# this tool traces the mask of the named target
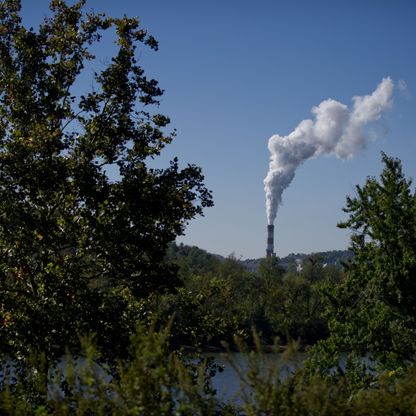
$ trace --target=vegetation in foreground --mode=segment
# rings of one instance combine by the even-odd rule
[[[248,367],[241,375],[241,389],[234,401],[225,403],[213,389],[211,381],[215,366],[208,360],[190,362],[178,352],[170,351],[167,332],[154,332],[139,326],[130,346],[128,359],[118,362],[115,368],[117,377],[105,377],[107,368],[98,365],[101,356],[89,340],[82,342],[82,366],[70,356],[66,356],[66,366],[59,371],[48,372],[48,392],[45,391],[44,374],[33,371],[33,367],[25,367],[3,384],[0,393],[0,413],[10,415],[173,415],[216,415],[220,416],[297,415],[416,415],[416,402],[414,392],[416,388],[416,368],[413,364],[398,372],[384,372],[373,378],[372,384],[364,389],[357,389],[356,384],[344,376],[329,380],[318,375],[308,376],[301,370],[289,377],[281,377],[283,367],[276,366],[265,371],[261,350],[251,352]],[[290,360],[296,352],[296,347],[286,352],[286,358]],[[230,365],[235,365],[230,355]]]
[[[140,27],[138,20],[125,17],[116,19],[84,10],[85,0],[69,5],[61,0],[51,0],[51,12],[36,31],[22,26],[19,0],[0,1],[0,281],[0,409],[2,414],[130,414],[134,415],[325,414],[416,414],[414,392],[416,372],[413,362],[416,350],[416,197],[397,160],[383,154],[384,169],[379,180],[369,177],[363,187],[356,187],[356,197],[347,198],[347,220],[339,226],[352,230],[351,249],[354,255],[345,268],[325,267],[317,256],[310,256],[300,272],[293,264],[283,271],[276,258],[263,260],[255,274],[247,271],[232,258],[222,262],[210,257],[197,268],[188,257],[175,256],[172,240],[183,232],[186,223],[212,204],[211,194],[204,186],[201,170],[193,164],[181,169],[175,158],[167,169],[151,169],[149,164],[175,136],[163,132],[170,120],[153,109],[162,93],[156,81],[148,78],[136,60],[137,46],[145,45],[157,50],[157,42]],[[180,347],[218,346],[224,340],[239,346],[238,338],[252,344],[271,343],[276,336],[290,346],[293,339],[315,344],[303,369],[282,381],[279,369],[261,370],[255,358],[243,376],[252,393],[241,398],[241,405],[223,404],[210,385],[215,365],[209,362],[196,363]],[[107,30],[115,36],[117,51],[110,63],[95,75],[95,88],[77,96],[76,82],[85,66],[94,63],[92,47]],[[108,178],[109,168],[118,170],[117,180]],[[346,366],[338,365],[346,353]]]

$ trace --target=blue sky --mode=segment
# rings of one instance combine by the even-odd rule
[[[347,248],[349,239],[348,231],[338,229],[335,224],[344,218],[342,210],[347,194],[353,195],[355,184],[363,184],[367,175],[377,175],[381,170],[380,151],[401,158],[406,175],[416,178],[416,138],[414,132],[416,117],[415,95],[416,91],[416,4],[413,0],[309,1],[283,0],[232,1],[166,0],[90,0],[86,7],[113,15],[138,16],[143,26],[160,41],[159,52],[140,51],[139,58],[148,75],[157,79],[165,92],[159,111],[169,116],[179,135],[157,163],[162,167],[175,155],[184,163],[191,162],[200,165],[205,173],[207,186],[213,191],[215,206],[207,211],[205,217],[192,221],[181,241],[224,255],[235,253],[236,257],[249,258],[264,256],[266,244],[266,219],[263,184],[268,169],[269,157],[267,142],[272,134],[287,135],[304,119],[312,117],[311,108],[329,97],[351,106],[354,95],[371,94],[383,77],[390,76],[395,83],[393,106],[379,121],[371,125],[371,139],[367,148],[347,162],[328,156],[306,161],[297,171],[295,179],[283,195],[283,203],[276,217],[275,248],[279,257],[294,252],[308,252]],[[35,25],[48,10],[48,0],[23,0],[23,13],[26,24]],[[103,62],[111,56],[111,39],[107,38],[99,49]],[[84,87],[89,87],[87,75]]]

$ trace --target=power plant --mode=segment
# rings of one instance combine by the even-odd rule
[[[266,253],[266,257],[272,257],[274,254],[274,225],[268,225],[267,228],[268,235],[267,240],[267,246]]]

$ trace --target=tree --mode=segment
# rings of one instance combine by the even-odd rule
[[[60,357],[66,347],[74,348],[78,343],[78,334],[95,333],[98,345],[109,359],[122,354],[137,320],[142,316],[145,299],[154,291],[170,290],[176,285],[175,269],[163,261],[168,244],[184,231],[185,224],[212,204],[211,193],[204,187],[201,169],[192,164],[181,170],[176,157],[166,169],[149,169],[148,161],[158,156],[175,135],[163,133],[170,119],[152,110],[163,93],[155,80],[147,78],[136,60],[137,47],[143,44],[157,51],[158,43],[140,27],[137,19],[111,17],[84,11],[85,0],[80,0],[71,6],[60,0],[51,0],[51,16],[44,19],[37,31],[22,26],[20,0],[5,0],[0,3],[0,339],[1,351],[13,357],[25,356],[34,351],[44,352],[49,359]],[[95,74],[93,90],[77,96],[80,76],[85,65],[95,63],[91,48],[107,30],[115,30],[117,52],[105,69]],[[106,174],[110,166],[118,171],[117,179]]]
[[[411,180],[404,177],[400,160],[388,157],[383,152],[382,157],[384,167],[379,180],[369,177],[363,187],[356,186],[356,197],[348,197],[345,212],[350,215],[345,222],[338,224],[342,228],[348,228],[352,231],[351,248],[354,256],[347,266],[345,279],[340,284],[326,290],[327,316],[329,323],[330,337],[318,346],[318,354],[322,359],[328,352],[332,359],[332,364],[337,363],[341,352],[349,351],[358,361],[367,356],[385,368],[395,368],[413,359],[416,351],[416,198],[411,189]]]

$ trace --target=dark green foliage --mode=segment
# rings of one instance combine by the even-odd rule
[[[7,415],[143,415],[149,416],[174,415],[208,415],[227,414],[226,407],[215,396],[211,384],[211,375],[215,372],[215,368],[209,360],[196,360],[191,356],[185,358],[178,353],[170,352],[168,348],[168,334],[166,330],[158,333],[140,326],[132,337],[128,356],[124,360],[117,363],[115,371],[116,377],[111,377],[107,368],[100,365],[100,354],[91,340],[83,340],[80,356],[76,361],[71,355],[66,355],[63,366],[50,370],[47,374],[39,372],[37,364],[23,368],[16,364],[16,369],[21,370],[17,378],[4,384],[0,382],[0,413]],[[46,377],[48,386],[48,395],[42,394]]]
[[[342,279],[342,269],[335,266],[323,265],[321,256],[311,255],[303,261],[302,270],[297,270],[294,264],[286,271],[281,268],[279,258],[273,257],[261,260],[257,273],[249,273],[240,261],[232,257],[223,259],[198,248],[172,244],[168,252],[168,257],[180,267],[178,273],[183,282],[183,287],[175,294],[155,296],[152,309],[159,323],[166,324],[173,314],[174,318],[172,325],[175,345],[221,347],[221,340],[233,344],[233,336],[237,334],[250,342],[252,329],[255,328],[264,343],[271,344],[277,335],[283,342],[298,338],[305,344],[310,344],[327,336],[327,324],[322,314],[323,308],[320,291],[323,286],[333,284]]]
[[[296,415],[331,416],[364,416],[405,415],[412,416],[416,414],[416,403],[414,393],[416,386],[416,374],[414,365],[398,380],[393,374],[382,374],[371,387],[351,393],[351,387],[346,379],[342,378],[335,381],[329,381],[317,376],[306,379],[300,373],[282,380],[279,367],[271,369],[265,372],[254,360],[248,375],[248,380],[253,392],[251,398],[245,400],[243,414],[252,416],[263,415],[282,415],[292,416]]]
[[[199,273],[190,275],[188,265],[195,265],[196,261],[191,258],[196,254],[198,260],[202,252],[204,259],[207,253],[193,247],[188,253],[189,257],[177,260],[178,264],[185,264],[185,269],[179,268],[179,275],[183,280],[183,286],[174,294],[160,295],[154,297],[153,309],[160,325],[164,326],[173,316],[172,329],[174,345],[183,345],[195,347],[221,346],[221,341],[232,341],[234,335],[243,335],[241,320],[236,311],[240,304],[235,298],[238,285],[233,279],[239,279],[239,282],[243,283],[248,274],[232,258],[222,262],[218,262],[215,256],[209,255],[211,260],[211,266],[204,264]],[[212,272],[210,271],[204,273],[203,270],[216,270]]]
[[[311,344],[327,336],[327,324],[322,315],[323,309],[321,297],[321,287],[327,284],[332,284],[341,278],[343,271],[333,266],[324,266],[320,257],[316,255],[311,255],[303,261],[301,270],[292,265],[284,274],[280,273],[280,279],[271,279],[271,286],[266,286],[265,293],[267,298],[266,313],[273,329],[273,336],[278,335],[284,343],[294,339],[300,339],[303,343]],[[260,268],[259,275],[260,280],[262,276]]]
[[[97,364],[99,354],[91,340],[84,340],[81,348],[82,366],[70,356],[66,356],[66,365],[59,370],[48,374],[49,395],[36,394],[44,384],[45,374],[33,371],[39,366],[24,368],[13,384],[0,385],[0,414],[5,415],[112,415],[243,416],[275,415],[292,416],[302,415],[330,416],[399,415],[412,416],[416,414],[416,402],[414,393],[416,388],[416,369],[413,365],[405,371],[382,373],[372,385],[365,389],[352,393],[348,380],[343,377],[331,382],[316,375],[311,378],[305,378],[301,370],[287,376],[287,364],[297,356],[297,345],[292,343],[277,363],[273,367],[262,352],[259,339],[255,336],[257,350],[248,354],[247,368],[241,369],[229,355],[229,365],[233,366],[240,376],[242,389],[238,394],[239,401],[226,404],[213,392],[211,384],[212,366],[207,359],[193,365],[189,357],[169,351],[166,330],[158,333],[139,327],[131,342],[128,357],[117,364],[118,378],[105,377],[106,370]],[[241,343],[237,342],[243,352],[247,350]]]
[[[217,271],[221,260],[219,257],[209,253],[195,246],[187,246],[182,243],[178,245],[172,242],[167,250],[166,259],[167,262],[176,264],[179,268],[179,276],[185,279],[195,274],[204,274]]]
[[[338,362],[341,352],[349,351],[362,365],[362,357],[367,356],[377,364],[389,369],[395,369],[413,360],[416,349],[416,199],[411,187],[411,181],[403,175],[400,161],[382,154],[384,168],[379,180],[369,177],[363,187],[357,186],[356,196],[347,198],[346,211],[350,217],[339,227],[352,229],[351,248],[354,255],[347,268],[346,278],[338,286],[326,288],[325,292],[327,305],[326,316],[328,320],[331,337],[316,348],[317,353],[315,357],[325,369]],[[355,372],[358,366],[352,366]]]
[[[212,204],[210,192],[203,186],[201,170],[192,164],[181,170],[175,158],[167,169],[150,169],[147,162],[157,156],[174,136],[163,132],[170,119],[151,110],[163,93],[156,81],[146,77],[142,68],[136,61],[137,47],[143,45],[157,50],[157,42],[139,26],[138,20],[125,17],[117,19],[82,11],[85,1],[81,0],[70,6],[59,0],[50,1],[51,12],[36,31],[22,26],[19,0],[0,1],[0,349],[13,357],[27,356],[36,351],[44,353],[49,361],[61,357],[65,347],[76,348],[79,334],[96,333],[99,346],[109,360],[123,353],[136,321],[143,316],[148,295],[156,291],[170,291],[177,285],[176,268],[166,264],[164,258],[169,242],[182,233],[187,222]],[[93,89],[77,96],[77,80],[86,64],[92,65],[95,59],[90,50],[107,29],[115,32],[116,53],[104,70],[95,74]],[[110,169],[118,171],[117,179],[110,180],[106,172]]]

